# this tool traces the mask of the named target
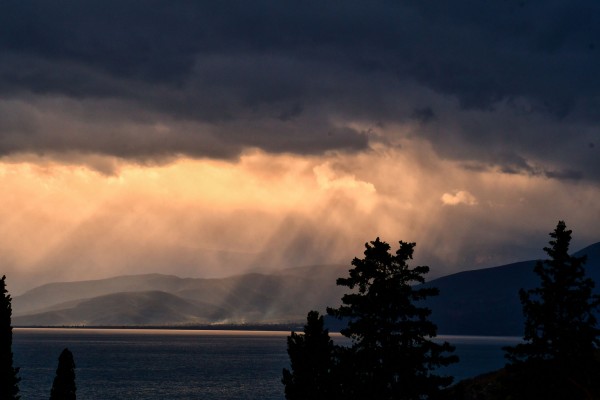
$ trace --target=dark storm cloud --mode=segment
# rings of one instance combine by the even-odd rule
[[[126,158],[152,158],[178,154],[230,158],[249,145],[274,152],[318,153],[335,149],[358,151],[368,147],[367,135],[343,122],[362,121],[370,125],[419,121],[416,134],[432,142],[441,156],[497,167],[507,172],[528,173],[537,172],[555,179],[600,179],[598,149],[588,144],[598,142],[600,83],[596,73],[600,64],[600,5],[593,1],[424,2],[420,1],[343,2],[220,1],[216,2],[170,1],[37,1],[4,1],[0,7],[0,113],[18,116],[0,125],[0,151],[5,154],[22,151],[78,151],[108,154]]]
[[[431,107],[425,107],[423,108],[419,108],[415,109],[412,115],[412,118],[420,122],[421,123],[425,124],[435,119],[435,114]]]

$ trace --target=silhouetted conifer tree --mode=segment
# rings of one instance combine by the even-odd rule
[[[60,355],[58,365],[52,387],[51,391],[50,400],[76,400],[75,368],[74,359],[72,353],[66,347]]]
[[[440,376],[431,372],[435,369],[459,361],[456,356],[443,354],[454,351],[454,347],[446,342],[439,344],[431,340],[437,333],[437,327],[428,319],[432,311],[414,304],[439,293],[437,288],[414,286],[424,282],[424,276],[430,269],[425,266],[409,267],[407,261],[412,258],[415,243],[400,242],[400,246],[395,255],[390,253],[390,245],[377,239],[365,245],[364,259],[355,258],[352,262],[354,268],[349,271],[349,277],[337,279],[337,284],[354,290],[342,297],[343,305],[336,309],[328,308],[329,315],[349,320],[347,327],[341,331],[343,335],[352,339],[352,346],[346,349],[340,348],[339,362],[345,377],[341,384],[347,392],[347,398],[359,400],[370,399],[384,400],[391,399],[417,399],[430,398],[452,382],[452,377]]]
[[[538,261],[534,269],[535,273],[540,277],[540,286],[530,290],[520,290],[520,297],[525,318],[524,335],[524,343],[505,348],[507,358],[510,362],[516,380],[513,384],[517,398],[600,398],[600,370],[595,356],[600,342],[598,338],[600,331],[596,326],[597,322],[595,315],[600,305],[600,298],[593,294],[594,282],[585,276],[584,264],[587,258],[568,255],[572,230],[567,230],[564,221],[559,221],[556,229],[550,235],[552,239],[544,250],[550,258],[544,261]]]
[[[304,335],[292,332],[287,341],[288,346],[287,350],[290,358],[291,371],[284,368],[282,381],[285,386],[285,397],[289,400],[331,400],[333,396],[333,378],[332,371],[333,367],[334,345],[324,325],[323,317],[316,311],[309,311],[307,318],[307,323],[304,327]]]
[[[17,375],[20,368],[13,368],[12,337],[12,333],[11,318],[12,314],[11,297],[6,290],[5,275],[0,280],[0,399],[12,400],[20,398],[18,383],[20,380]]]

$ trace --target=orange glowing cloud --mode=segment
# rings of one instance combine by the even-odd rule
[[[114,173],[108,175],[77,163],[26,154],[0,163],[0,182],[4,192],[0,214],[0,246],[6,273],[11,273],[16,291],[49,281],[105,277],[126,273],[162,272],[186,276],[224,276],[249,270],[279,268],[310,264],[347,263],[361,252],[363,243],[378,236],[387,241],[408,240],[417,242],[416,262],[431,264],[433,275],[485,261],[486,265],[514,260],[532,248],[519,245],[532,235],[531,226],[543,233],[549,227],[536,225],[548,215],[567,219],[583,238],[595,231],[582,209],[599,212],[597,187],[571,187],[578,192],[579,207],[573,209],[570,192],[557,190],[563,183],[542,177],[507,174],[498,171],[464,169],[461,164],[438,158],[426,141],[404,140],[393,146],[374,143],[370,151],[355,153],[329,153],[322,156],[275,155],[256,150],[248,151],[232,162],[179,157],[167,164],[145,165],[126,163],[121,160],[90,155],[92,161],[112,164]],[[505,253],[494,250],[499,243],[514,243]],[[472,207],[444,207],[463,203]]]

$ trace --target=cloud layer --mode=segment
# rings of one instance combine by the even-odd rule
[[[25,0],[0,3],[0,182],[6,194],[0,214],[0,246],[6,270],[19,277],[21,287],[54,279],[94,278],[124,272],[170,272],[192,276],[217,276],[251,269],[346,261],[361,254],[363,242],[374,239],[418,241],[417,256],[439,273],[539,256],[554,223],[563,218],[572,227],[579,247],[598,240],[600,181],[600,78],[600,5],[594,1],[424,2],[420,1],[284,2],[271,0],[243,1],[66,1]]]
[[[53,3],[40,0],[3,3],[0,12],[0,154],[27,152],[60,153],[71,151],[104,154],[137,161],[170,159],[175,156],[234,158],[250,146],[277,153],[318,154],[331,150],[360,151],[369,147],[369,127],[414,123],[413,134],[428,139],[441,157],[469,161],[472,168],[498,168],[505,172],[545,176],[555,179],[600,179],[598,128],[600,41],[599,5],[591,1],[504,2],[492,4],[460,3],[428,5],[421,2],[354,2],[341,5],[310,1],[290,4],[267,0],[248,3],[237,1],[210,2],[126,1],[115,3],[98,1]],[[368,130],[355,129],[358,122]]]
[[[347,264],[362,253],[364,242],[380,237],[392,244],[399,240],[417,241],[415,264],[430,264],[433,277],[468,268],[483,267],[543,256],[542,250],[557,219],[562,217],[574,231],[574,250],[599,239],[595,215],[600,215],[599,189],[540,177],[500,174],[490,171],[465,172],[459,163],[437,159],[432,149],[424,143],[419,149],[412,140],[393,150],[383,146],[366,153],[319,156],[273,155],[262,152],[248,152],[236,162],[182,159],[160,166],[118,164],[119,175],[106,175],[84,167],[35,159],[0,164],[0,181],[7,190],[0,211],[0,252],[3,256],[3,272],[11,277],[11,288],[18,291],[50,281],[100,278],[123,274],[158,272],[194,277],[225,276],[251,270],[272,269],[302,265]],[[455,187],[466,187],[469,191],[455,191]]]

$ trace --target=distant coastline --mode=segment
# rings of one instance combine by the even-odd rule
[[[201,325],[122,325],[118,326],[84,325],[46,326],[41,325],[23,326],[13,326],[14,329],[103,329],[128,329],[151,330],[204,330],[215,331],[219,330],[224,331],[301,331],[303,328],[303,323],[278,324],[223,324]]]

